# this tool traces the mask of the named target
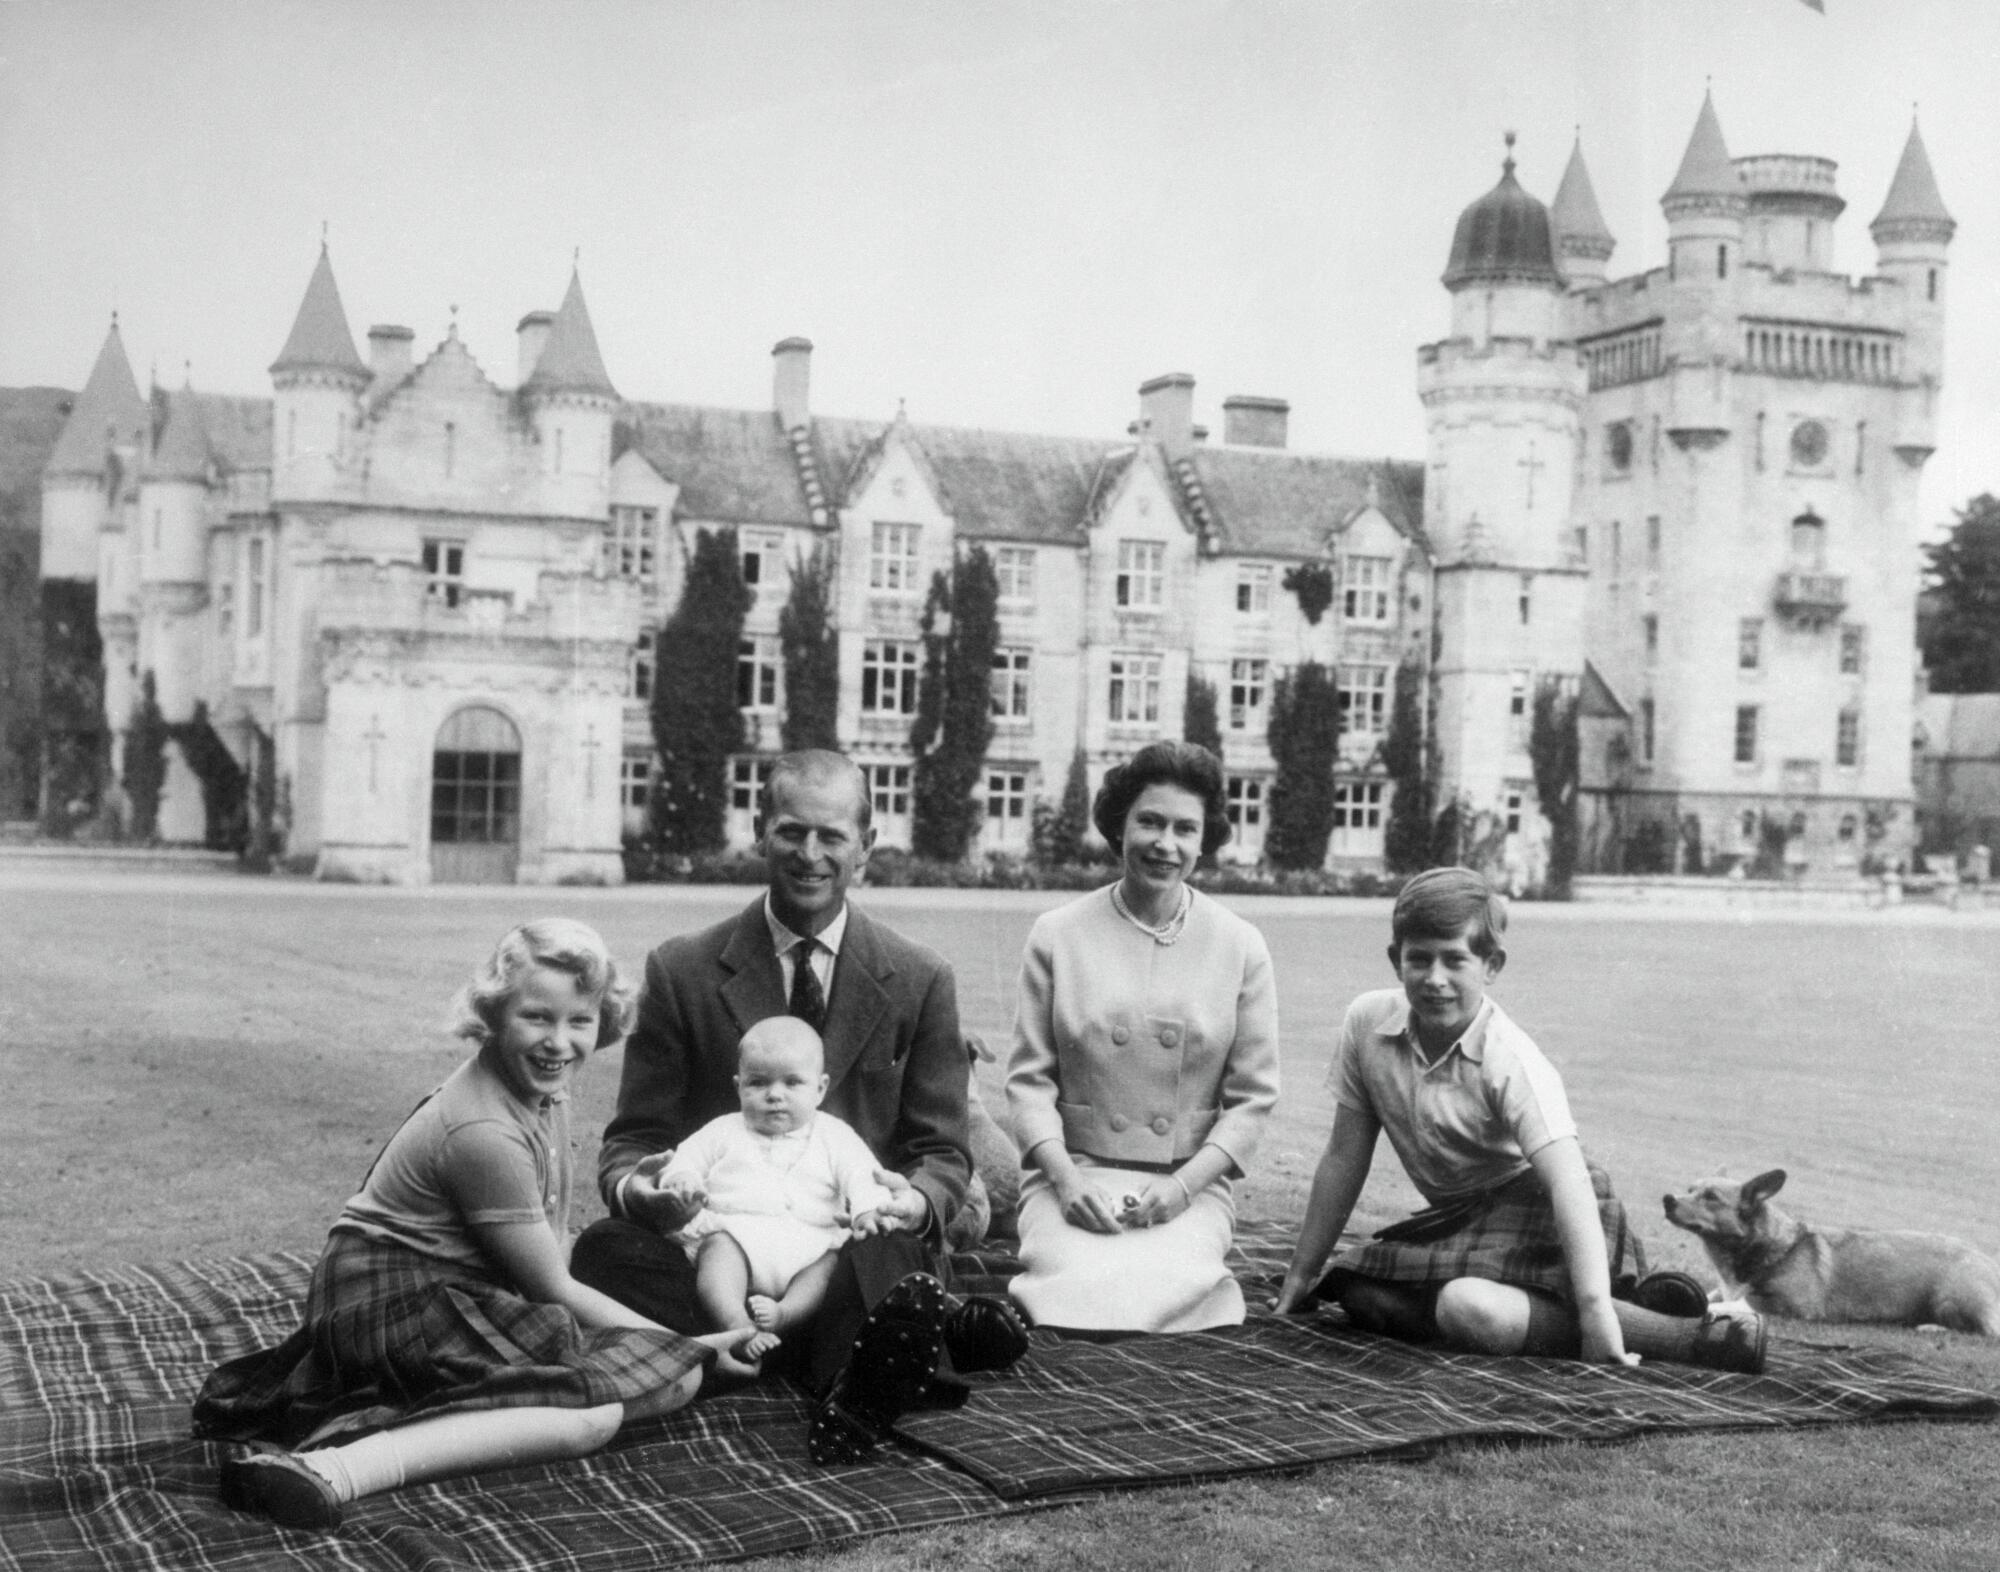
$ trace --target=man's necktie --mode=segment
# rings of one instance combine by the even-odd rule
[[[795,968],[788,1008],[789,1014],[802,1020],[817,1032],[823,1030],[827,1007],[825,993],[812,965],[813,956],[821,946],[817,940],[807,937],[795,947]]]

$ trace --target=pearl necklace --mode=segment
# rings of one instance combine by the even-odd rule
[[[1175,914],[1159,927],[1149,926],[1134,914],[1124,900],[1120,883],[1111,886],[1111,901],[1118,915],[1162,947],[1174,945],[1182,935],[1191,909],[1191,893],[1185,884],[1181,885],[1179,902]]]

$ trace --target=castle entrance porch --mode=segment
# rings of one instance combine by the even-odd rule
[[[433,754],[431,798],[431,878],[434,883],[514,883],[517,876],[521,801],[521,740],[514,723],[496,708],[475,705],[461,708],[448,717],[438,731]]]

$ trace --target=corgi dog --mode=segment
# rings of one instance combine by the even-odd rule
[[[1955,1238],[1935,1233],[1819,1227],[1796,1219],[1769,1202],[1788,1177],[1778,1168],[1739,1183],[1719,1178],[1702,1181],[1682,1194],[1663,1197],[1668,1222],[1697,1236],[1729,1293],[1738,1294],[1758,1312],[1804,1320],[1933,1325],[2000,1338],[2000,1263]]]

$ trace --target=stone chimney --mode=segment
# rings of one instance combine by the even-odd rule
[[[773,347],[774,377],[773,407],[784,430],[788,432],[809,423],[809,394],[810,364],[813,345],[809,339],[795,336],[783,339]]]
[[[368,330],[369,360],[376,382],[386,386],[406,376],[413,367],[413,330],[406,326],[378,323]]]
[[[1289,404],[1285,399],[1251,395],[1233,395],[1224,399],[1224,441],[1226,445],[1281,449],[1287,447]]]
[[[526,314],[517,325],[518,364],[517,369],[517,385],[524,386],[528,383],[549,337],[554,319],[554,313],[547,310],[536,310]]]
[[[1194,378],[1189,373],[1177,372],[1154,377],[1140,385],[1139,437],[1157,442],[1171,455],[1179,456],[1194,443],[1193,400]]]

